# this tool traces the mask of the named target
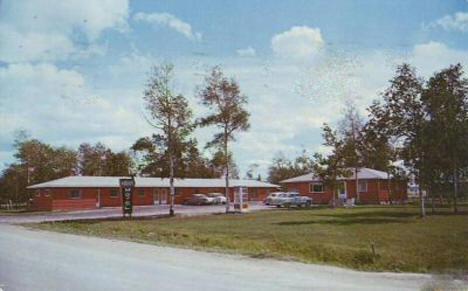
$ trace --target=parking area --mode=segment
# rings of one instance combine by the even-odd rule
[[[122,216],[122,211],[121,207],[113,207],[111,208],[104,208],[98,209],[63,212],[48,212],[29,214],[28,213],[18,214],[0,215],[0,223],[14,224],[29,223],[35,223],[55,221],[90,219],[116,218]],[[174,208],[176,215],[190,216],[212,214],[225,212],[225,205],[219,205],[196,206],[182,205],[175,205]],[[135,206],[133,210],[133,217],[139,217],[165,215],[169,213],[169,205],[151,205],[147,206]],[[249,210],[253,211],[270,209],[271,208],[258,202],[253,202],[249,204]]]

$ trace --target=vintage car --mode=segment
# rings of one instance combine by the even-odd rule
[[[207,193],[206,196],[213,199],[212,203],[215,204],[226,204],[227,199],[223,193],[219,193],[216,192],[212,193]]]
[[[304,206],[309,206],[312,204],[312,200],[310,197],[304,196],[300,196],[299,193],[295,192],[285,192],[280,194],[276,196],[278,197],[273,198],[269,204],[270,205],[280,207],[288,207],[295,206],[299,207]]]
[[[213,198],[207,196],[203,194],[193,194],[189,199],[185,200],[183,204],[188,205],[208,205],[213,204]]]
[[[270,205],[272,200],[276,198],[281,194],[286,193],[284,192],[273,192],[269,194],[263,202],[266,205]]]

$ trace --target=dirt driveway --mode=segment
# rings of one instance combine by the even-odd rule
[[[109,218],[120,217],[122,214],[122,209],[119,207],[114,207],[110,208],[105,208],[89,210],[85,210],[65,212],[54,212],[30,213],[2,215],[0,213],[0,223],[14,224],[29,223],[36,223],[50,221],[77,220],[82,219],[90,219]],[[223,213],[225,210],[225,206],[221,205],[197,206],[175,205],[175,213],[186,216],[201,215],[215,213]],[[149,206],[138,206],[134,207],[134,217],[155,216],[168,214],[169,210],[169,205],[151,205]],[[249,205],[251,210],[257,210],[270,209],[270,208],[259,203],[253,203]]]

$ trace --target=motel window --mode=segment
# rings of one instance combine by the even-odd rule
[[[40,190],[36,190],[35,192],[35,196],[38,197],[40,197]]]
[[[78,189],[71,189],[70,192],[70,198],[75,199],[79,199],[81,196],[81,191]]]
[[[314,193],[323,193],[324,191],[324,185],[321,183],[313,183],[309,184],[309,192]]]
[[[51,191],[50,189],[46,189],[44,195],[46,197],[50,197]]]
[[[110,197],[113,198],[119,197],[118,196],[118,189],[111,189],[110,192]]]
[[[145,195],[144,189],[138,189],[138,196],[140,197],[144,197]]]
[[[359,193],[360,192],[367,192],[368,188],[367,181],[359,181],[358,186]]]

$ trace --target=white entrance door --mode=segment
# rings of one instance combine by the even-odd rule
[[[343,182],[339,184],[338,190],[338,194],[340,198],[340,199],[345,200],[347,199],[346,187],[346,183],[344,180]]]
[[[155,188],[153,193],[153,197],[154,203],[155,205],[160,204],[167,204],[167,189],[157,189]]]
[[[167,189],[160,189],[159,196],[159,204],[167,204]]]

